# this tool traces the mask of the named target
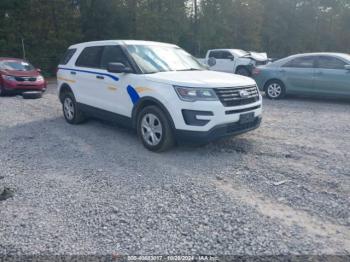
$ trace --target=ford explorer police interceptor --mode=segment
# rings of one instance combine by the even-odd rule
[[[260,127],[262,111],[262,99],[256,84],[254,80],[246,77],[220,72],[209,71],[187,52],[175,45],[155,42],[127,40],[112,40],[77,44],[70,47],[60,62],[57,73],[59,98],[63,106],[63,113],[67,122],[71,124],[80,124],[90,116],[117,121],[121,124],[135,129],[144,146],[151,151],[165,151],[177,143],[206,143],[220,138],[240,134]]]

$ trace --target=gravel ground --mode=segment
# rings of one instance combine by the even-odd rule
[[[298,98],[290,98],[280,101],[265,101],[264,123],[261,128],[253,132],[202,147],[180,147],[162,154],[152,153],[143,148],[134,133],[109,123],[93,120],[79,126],[69,126],[62,117],[61,108],[55,93],[55,85],[50,85],[49,91],[40,100],[24,100],[19,97],[0,98],[0,193],[5,187],[14,197],[0,201],[0,254],[6,255],[65,254],[139,254],[148,255],[161,254],[264,255],[297,254],[315,255],[326,254],[350,254],[350,101],[321,100]]]

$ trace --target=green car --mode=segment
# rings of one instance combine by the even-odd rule
[[[253,70],[253,77],[256,81],[260,89],[265,92],[266,96],[271,99],[278,99],[282,98],[287,94],[302,94],[314,96],[326,96],[350,98],[350,55],[338,53],[312,53],[308,54],[300,54],[291,56],[274,62],[264,66],[258,67]]]

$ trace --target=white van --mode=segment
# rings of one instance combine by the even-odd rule
[[[168,149],[176,143],[206,143],[224,137],[243,133],[258,128],[262,118],[262,99],[256,84],[254,80],[246,77],[218,72],[208,71],[192,55],[175,45],[155,42],[126,40],[113,40],[83,43],[71,46],[61,60],[57,73],[59,98],[63,106],[64,118],[71,124],[78,124],[84,121],[89,116],[97,117],[117,121],[121,124],[137,130],[138,135],[146,148],[152,151],[163,151]]]

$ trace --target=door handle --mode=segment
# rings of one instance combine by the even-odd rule
[[[285,73],[287,71],[283,69],[282,69],[278,71],[281,73]]]
[[[76,72],[72,71],[69,73],[72,75],[76,75]]]
[[[316,75],[323,75],[323,72],[319,72],[321,71],[317,72],[316,71]]]
[[[99,75],[95,77],[98,79],[103,80],[104,78],[105,77]]]

